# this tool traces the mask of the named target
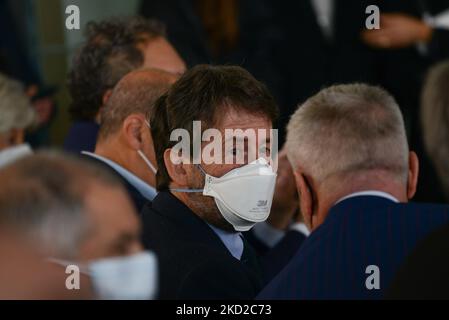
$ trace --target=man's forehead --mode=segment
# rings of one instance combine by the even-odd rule
[[[272,122],[267,116],[260,114],[249,113],[244,111],[239,112],[239,111],[232,108],[231,107],[228,111],[223,113],[223,114],[217,123],[217,129],[223,131],[227,129],[239,129],[246,130],[244,129],[271,128],[272,126]]]

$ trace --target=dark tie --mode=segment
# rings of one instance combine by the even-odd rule
[[[263,279],[263,275],[259,260],[255,252],[250,243],[246,240],[244,236],[239,236],[241,237],[243,241],[244,247],[241,259],[240,261],[248,268],[252,271],[259,281],[262,283]]]

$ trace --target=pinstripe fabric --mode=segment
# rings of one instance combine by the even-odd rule
[[[387,199],[373,196],[361,196],[342,201],[331,209],[325,222],[312,233],[289,264],[259,295],[258,299],[381,299],[398,268],[405,258],[412,250],[418,241],[435,229],[449,221],[449,206],[425,204],[397,204]],[[380,270],[380,289],[368,290],[364,284],[369,274],[364,273],[368,265],[377,265]]]

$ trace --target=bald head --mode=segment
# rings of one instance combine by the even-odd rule
[[[147,118],[150,116],[156,101],[177,79],[176,75],[157,69],[144,69],[132,72],[125,76],[117,85],[114,89],[108,102],[102,110],[100,115],[101,125],[99,136],[99,141],[105,140],[111,135],[117,132],[121,127],[126,118],[133,114],[143,114]]]

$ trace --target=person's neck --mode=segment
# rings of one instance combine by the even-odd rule
[[[97,143],[94,154],[95,153],[97,155],[110,160],[129,171],[133,171],[129,168],[127,159],[126,155],[127,154],[122,151],[123,149],[119,147],[119,148],[112,147],[108,142],[104,142],[100,143]]]
[[[346,179],[340,179],[323,183],[318,192],[319,205],[317,210],[324,212],[328,212],[332,206],[333,206],[340,200],[355,193],[367,191],[375,191],[387,193],[395,198],[400,202],[408,202],[406,191],[406,186],[391,176],[385,176],[381,173],[375,172],[367,173],[358,177],[350,177]]]
[[[106,158],[112,161],[123,168],[127,170],[142,180],[146,182],[149,186],[155,187],[156,185],[155,177],[150,170],[143,161],[133,149],[131,153],[129,147],[119,144],[121,143],[114,143],[107,141],[103,142],[98,142],[95,151],[96,155]]]

